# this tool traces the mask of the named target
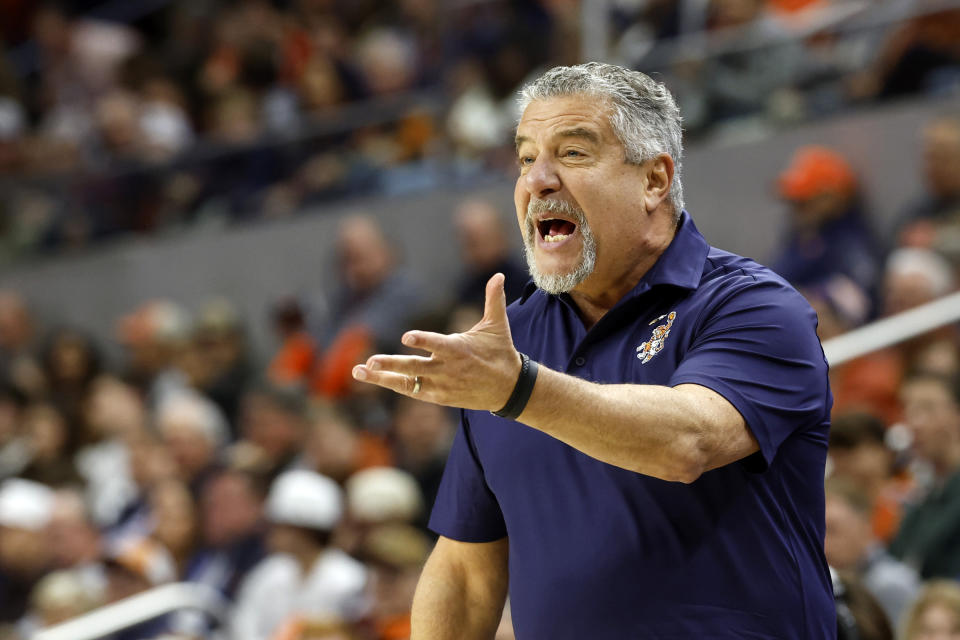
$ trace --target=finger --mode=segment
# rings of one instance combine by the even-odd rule
[[[412,395],[414,383],[415,385],[414,377],[387,371],[370,370],[366,365],[356,365],[352,371],[353,376],[356,380],[380,386],[405,395]]]
[[[365,365],[369,370],[391,372],[407,375],[423,375],[427,367],[431,362],[431,358],[422,356],[412,355],[408,356],[400,355],[387,355],[377,354],[369,358]]]
[[[504,292],[505,277],[502,273],[498,273],[491,277],[486,286],[485,295],[484,320],[491,322],[507,322],[505,291]]]
[[[407,331],[400,340],[406,346],[424,350],[433,353],[448,351],[451,349],[453,336],[433,332],[421,331]]]

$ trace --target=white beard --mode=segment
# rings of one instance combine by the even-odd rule
[[[569,203],[562,201],[544,200],[533,198],[529,203],[525,220],[525,232],[524,237],[525,255],[529,271],[537,287],[547,293],[555,295],[568,292],[584,281],[593,272],[596,262],[596,242],[586,221],[582,210]],[[582,246],[579,263],[573,270],[567,273],[546,275],[540,272],[536,264],[534,249],[538,231],[534,223],[537,213],[551,212],[562,214],[575,220],[579,232],[582,238]]]

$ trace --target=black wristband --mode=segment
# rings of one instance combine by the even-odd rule
[[[501,410],[490,412],[497,416],[512,420],[518,417],[526,406],[534,388],[539,366],[537,362],[532,360],[525,353],[519,353],[521,360],[521,370],[512,393],[504,407]]]

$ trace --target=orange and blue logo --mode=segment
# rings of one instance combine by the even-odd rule
[[[658,325],[654,329],[650,339],[637,347],[637,358],[640,359],[642,364],[646,363],[662,350],[664,343],[668,336],[673,323],[677,315],[675,311],[671,311],[670,313],[655,319],[651,323],[666,319],[666,323]]]

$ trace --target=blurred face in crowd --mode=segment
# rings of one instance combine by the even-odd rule
[[[914,437],[914,448],[917,455],[937,465],[949,462],[960,439],[960,409],[945,381],[932,378],[919,378],[907,382],[901,392],[905,420]]]
[[[906,272],[902,273],[888,273],[884,280],[884,314],[892,315],[915,307],[933,300],[935,296],[932,283],[925,274],[918,272]]]
[[[445,446],[450,440],[453,428],[447,409],[439,405],[406,398],[401,398],[398,403],[394,423],[394,432],[404,456],[416,461],[425,461],[430,460],[443,453]]]
[[[335,416],[319,416],[312,421],[305,448],[313,469],[322,474],[339,481],[345,480],[354,471],[358,449],[358,438],[352,427]]]
[[[193,549],[196,541],[197,527],[195,508],[191,495],[183,484],[173,481],[169,481],[160,484],[152,491],[150,496],[151,516],[154,523],[154,537],[160,542],[176,557],[181,557]]]
[[[163,440],[178,468],[182,479],[189,481],[213,463],[216,452],[214,444],[204,434],[199,426],[186,422],[187,416],[183,415],[172,415],[159,425]]]
[[[178,468],[176,463],[165,446],[155,440],[153,436],[145,431],[125,439],[129,457],[129,466],[132,478],[137,486],[142,489],[147,489],[162,481],[173,479],[177,477]]]
[[[515,191],[516,210],[527,253],[527,260],[538,286],[552,293],[573,290],[601,295],[610,288],[635,283],[652,263],[650,215],[667,195],[648,188],[663,180],[668,188],[672,174],[672,162],[664,155],[637,166],[627,163],[624,148],[610,125],[608,106],[598,99],[585,96],[570,96],[533,101],[526,109],[517,128],[517,150],[520,172]]]
[[[929,187],[934,194],[940,197],[955,197],[960,196],[960,122],[945,119],[934,123],[925,130],[923,137],[924,150],[923,154],[925,175]]]
[[[53,344],[50,355],[49,366],[51,377],[57,382],[77,384],[84,381],[91,375],[93,364],[93,357],[91,351],[91,346],[82,336],[66,331],[57,336]]]
[[[960,640],[960,616],[951,608],[941,603],[933,603],[924,609],[920,615],[914,632],[906,640]]]
[[[493,268],[502,260],[507,250],[506,240],[500,218],[495,208],[488,203],[480,200],[469,200],[459,207],[456,214],[456,223],[464,262],[477,271]]]
[[[103,377],[96,381],[88,397],[85,409],[85,422],[95,437],[118,437],[129,436],[143,432],[146,428],[146,412],[142,401],[133,388],[113,378]]]
[[[828,493],[826,497],[826,531],[824,548],[828,563],[837,570],[854,569],[863,557],[867,547],[872,538],[871,527],[866,514],[860,513],[842,497]]]
[[[67,442],[67,426],[61,414],[50,406],[39,405],[28,410],[25,416],[25,423],[28,445],[34,459],[41,461],[51,461],[63,455]]]
[[[202,518],[204,543],[216,547],[227,545],[254,533],[258,529],[262,514],[262,501],[253,488],[250,479],[241,474],[226,472],[216,476],[205,485],[202,496]]]
[[[358,292],[366,292],[378,287],[390,273],[392,266],[392,253],[380,228],[373,220],[365,217],[355,217],[347,220],[342,224],[339,232],[338,249],[342,276],[348,287]]]
[[[47,569],[50,561],[50,550],[43,532],[15,527],[0,526],[0,570],[24,577],[36,577]]]
[[[33,324],[24,302],[18,294],[11,292],[0,292],[0,349],[16,351],[28,346],[33,337]]]
[[[834,466],[833,474],[848,479],[870,495],[874,495],[889,478],[893,454],[888,448],[879,443],[868,441],[851,448],[833,448],[829,453]]]
[[[246,438],[261,449],[273,461],[277,461],[290,454],[293,449],[299,446],[305,429],[303,419],[278,406],[269,398],[257,393],[247,395],[244,405],[243,431]]]
[[[82,496],[78,493],[71,490],[66,490],[58,493],[47,530],[47,534],[54,565],[63,568],[68,568],[95,561],[100,555],[100,537],[97,529],[90,521],[86,514]]]

